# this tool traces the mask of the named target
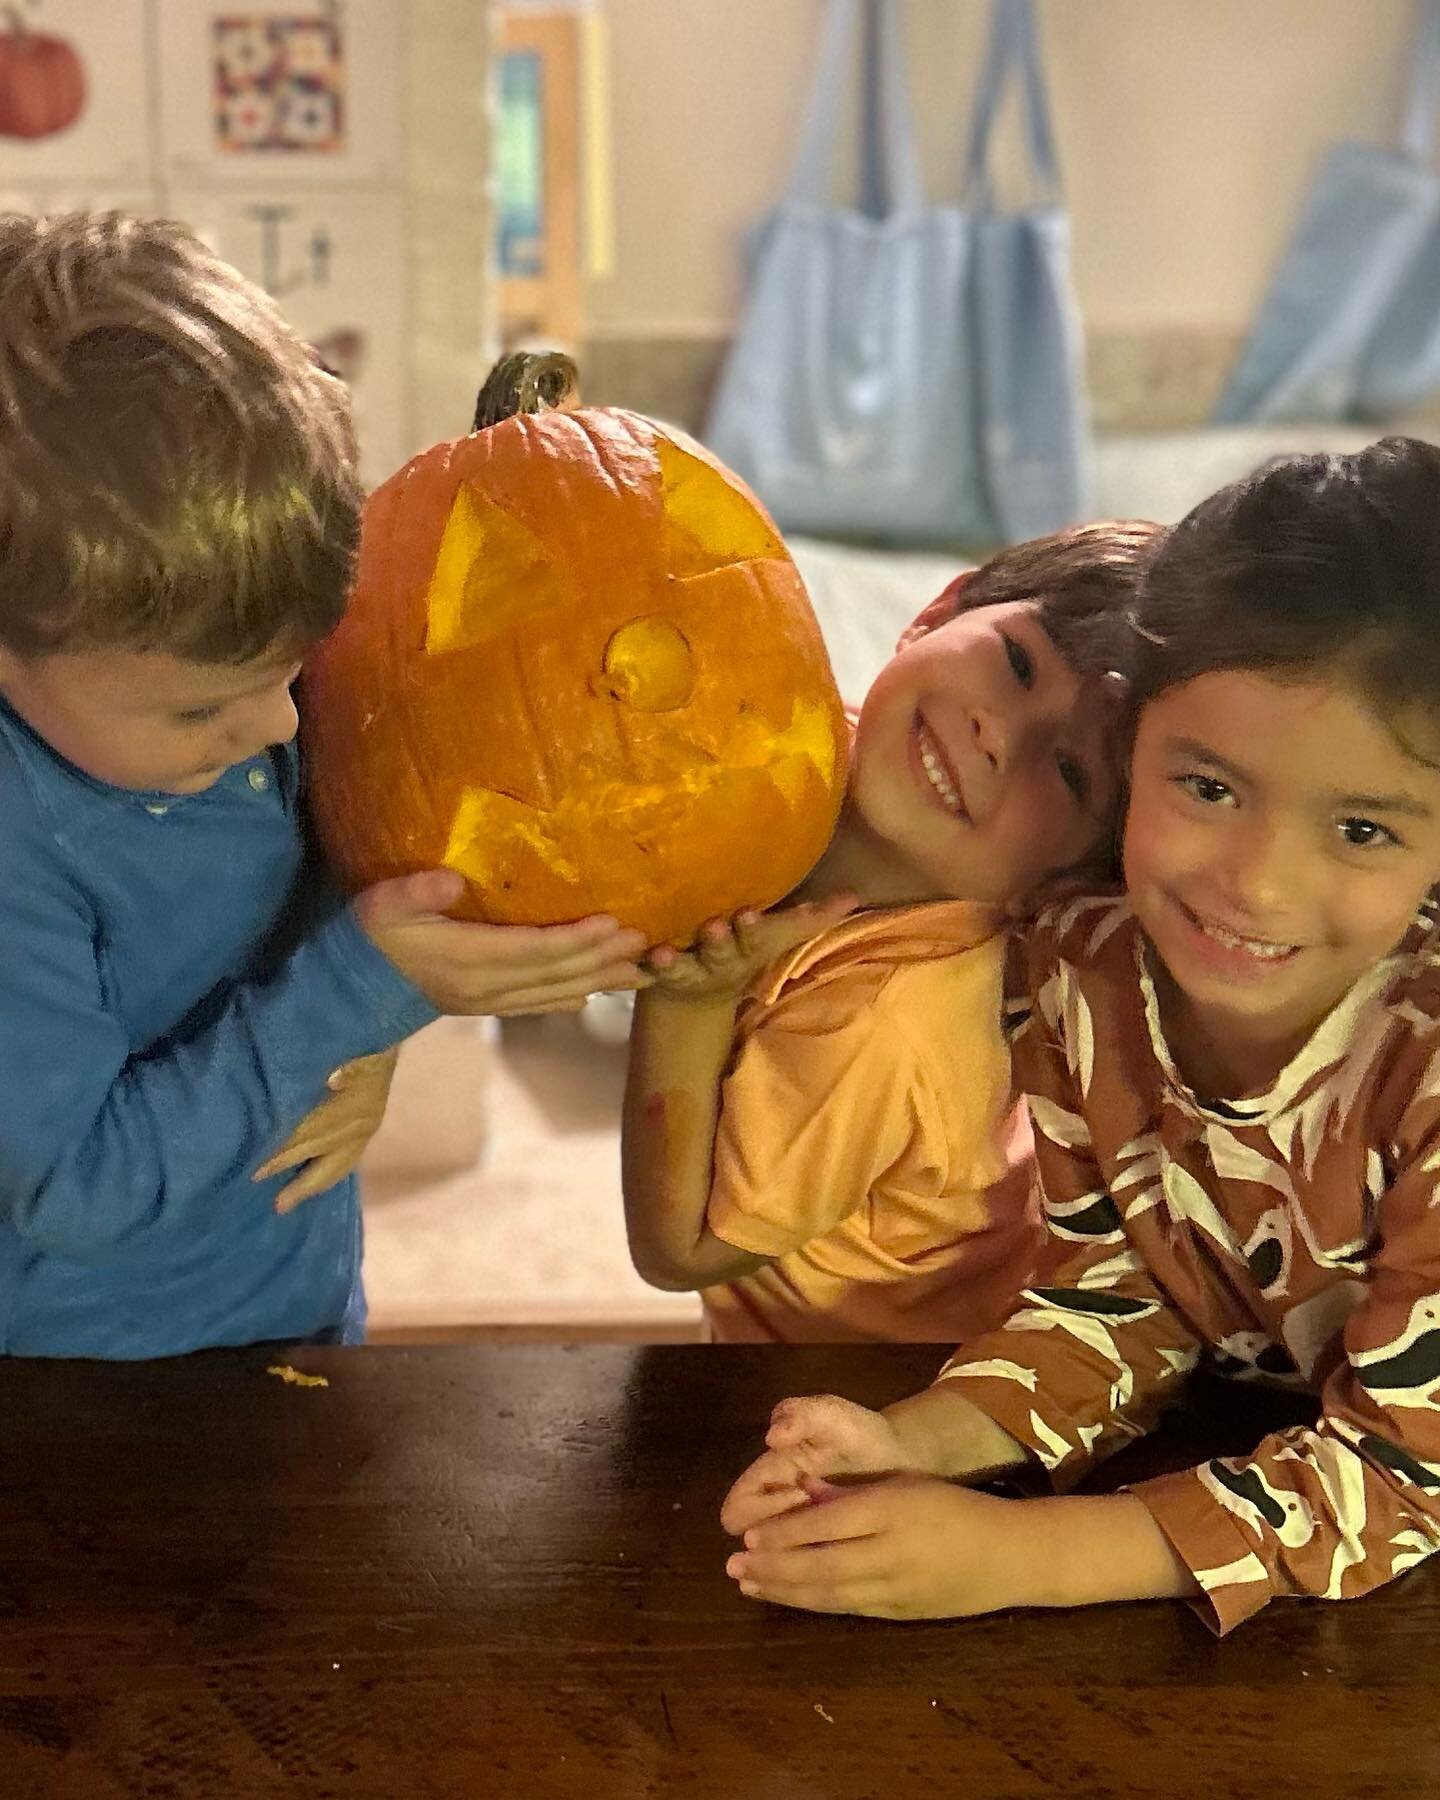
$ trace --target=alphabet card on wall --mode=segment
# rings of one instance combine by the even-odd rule
[[[156,0],[160,51],[163,143],[167,173],[176,182],[232,183],[385,184],[403,177],[399,70],[404,67],[400,0]]]
[[[403,199],[387,191],[333,192],[257,189],[241,194],[211,189],[176,189],[171,196],[171,210],[222,255],[276,297],[289,320],[351,389],[364,479],[371,487],[389,476],[416,448],[409,440],[408,331],[409,300],[405,259],[399,248],[406,241]]]
[[[147,182],[151,177],[150,96],[146,75],[147,0],[15,0],[0,7],[0,186],[26,191],[39,186],[72,188],[87,193]]]

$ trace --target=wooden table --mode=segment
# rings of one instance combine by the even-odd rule
[[[275,1352],[217,1352],[150,1366],[0,1361],[0,1792],[7,1800],[298,1797],[750,1800],[1061,1797],[1440,1794],[1440,1569],[1422,1568],[1362,1603],[1277,1603],[1221,1645],[1179,1604],[921,1625],[806,1616],[745,1601],[725,1577],[716,1503],[756,1447],[770,1404],[785,1393],[834,1389],[875,1404],[921,1385],[937,1364],[933,1352],[499,1346],[287,1352],[294,1367],[328,1376],[328,1387],[290,1386],[266,1371]],[[1258,1423],[1240,1416],[1223,1444],[1202,1420],[1205,1448],[1243,1449]],[[1175,1432],[1158,1448],[1171,1462],[1197,1448]]]

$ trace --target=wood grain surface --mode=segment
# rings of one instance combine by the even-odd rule
[[[0,1360],[0,1794],[8,1800],[231,1800],[231,1796],[511,1800],[869,1800],[1079,1796],[1424,1795],[1440,1792],[1440,1583],[1425,1567],[1358,1603],[1277,1602],[1222,1644],[1176,1603],[907,1625],[789,1613],[743,1599],[724,1575],[718,1499],[757,1447],[771,1403],[788,1393],[833,1390],[879,1404],[925,1382],[940,1360],[928,1350],[487,1345],[452,1348],[217,1352],[143,1365]],[[1201,1387],[1190,1412],[1106,1479],[1249,1445],[1266,1425],[1296,1416],[1246,1390]],[[285,1361],[329,1386],[296,1386],[266,1372]]]

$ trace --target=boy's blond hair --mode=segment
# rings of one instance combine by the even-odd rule
[[[346,392],[315,360],[270,299],[180,225],[113,213],[0,217],[0,645],[22,658],[101,648],[160,651],[199,663],[234,663],[299,649],[329,632],[342,613],[359,527],[360,494]]]

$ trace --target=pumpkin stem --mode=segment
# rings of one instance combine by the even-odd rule
[[[574,406],[579,401],[579,376],[575,362],[562,352],[519,352],[506,356],[494,365],[482,384],[477,399],[471,431],[480,431],[517,414],[531,414]]]

